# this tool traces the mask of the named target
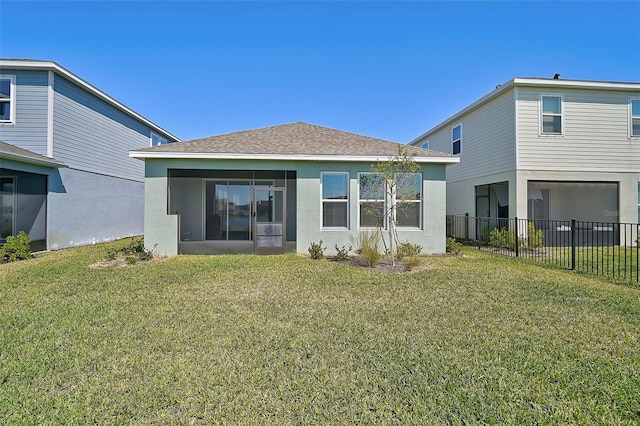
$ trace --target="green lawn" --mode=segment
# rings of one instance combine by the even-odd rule
[[[48,253],[32,260],[0,266],[0,424],[167,424],[444,424],[478,423],[501,424],[637,424],[640,420],[640,290],[565,271],[557,270],[464,248],[464,257],[426,257],[429,268],[414,274],[389,274],[326,261],[315,261],[294,256],[181,256],[154,263],[117,269],[90,269],[88,265],[103,259],[109,249],[127,244],[120,242]]]

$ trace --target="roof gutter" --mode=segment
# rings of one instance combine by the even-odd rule
[[[271,160],[294,161],[348,162],[370,162],[387,161],[394,156],[366,156],[322,155],[288,154],[262,154],[240,153],[203,153],[191,152],[187,153],[183,152],[159,152],[129,151],[129,157],[142,160],[149,159],[195,159],[218,160]],[[454,164],[460,162],[460,157],[413,157],[413,161],[417,163]]]

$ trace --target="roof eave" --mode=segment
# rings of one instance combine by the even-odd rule
[[[621,90],[627,90],[640,91],[640,83],[610,82],[579,80],[546,79],[538,78],[513,78],[503,84],[498,86],[493,90],[453,115],[442,121],[411,141],[410,140],[409,145],[413,145],[418,142],[422,141],[428,136],[441,130],[445,127],[461,119],[461,117],[478,108],[513,87],[542,87],[586,89]]]
[[[60,75],[99,97],[103,100],[134,118],[142,122],[156,132],[167,138],[177,141],[182,140],[144,117],[87,82],[64,68],[55,62],[51,61],[28,60],[15,59],[17,60],[0,59],[0,68],[8,70],[15,69],[24,69],[52,71]]]
[[[270,160],[293,161],[347,162],[368,162],[387,161],[394,156],[376,155],[365,156],[349,155],[323,155],[301,154],[262,154],[240,153],[205,153],[191,152],[187,153],[183,152],[158,152],[130,151],[129,156],[140,160],[151,159],[196,159],[219,160]],[[429,163],[450,164],[459,163],[460,157],[440,157],[435,156],[431,157],[412,157],[416,163]]]
[[[53,168],[65,168],[69,166],[64,163],[51,159],[52,160],[41,159],[35,158],[28,156],[12,153],[0,151],[0,158],[8,160],[18,161],[18,162],[41,166]]]

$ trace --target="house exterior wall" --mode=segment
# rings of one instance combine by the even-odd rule
[[[49,248],[54,249],[103,242],[134,235],[141,235],[143,231],[144,193],[144,183],[67,168],[59,169],[60,181],[50,182],[49,205],[50,214],[49,221]]]
[[[144,165],[139,161],[128,157],[128,151],[149,146],[151,131],[147,126],[64,78],[56,74],[54,86],[53,129],[53,154],[57,160],[67,163],[71,168],[121,178],[143,182],[144,176]]]
[[[430,149],[450,153],[452,152],[452,128],[460,124],[462,128],[462,150],[460,154],[460,163],[451,165],[447,169],[447,182],[455,182],[486,175],[488,173],[498,173],[514,170],[516,166],[515,121],[515,110],[514,91],[510,90],[498,96],[483,106],[453,121],[434,133],[416,141],[411,144],[419,147],[428,140]]]
[[[56,249],[143,234],[144,212],[144,163],[129,157],[129,150],[147,147],[150,143],[151,133],[161,133],[149,122],[111,100],[70,77],[65,70],[54,67],[50,69],[21,69],[9,60],[6,68],[0,69],[0,75],[15,76],[15,91],[14,95],[15,113],[12,123],[0,124],[0,141],[52,158],[69,166],[61,171],[49,183],[47,226],[48,240],[47,248]],[[35,61],[24,65],[38,67],[44,63]],[[167,138],[170,143],[176,140]]]
[[[167,214],[168,198],[168,169],[258,170],[296,170],[296,221],[297,225],[296,252],[306,253],[311,243],[323,239],[323,245],[327,247],[327,254],[335,254],[335,245],[344,246],[355,245],[359,231],[358,226],[358,172],[371,172],[371,165],[366,163],[269,161],[169,160],[163,159],[146,159],[145,214],[145,243],[148,249],[152,249],[157,243],[156,250],[160,255],[174,255],[178,253],[179,220],[176,214]],[[399,241],[409,241],[422,246],[425,253],[441,253],[445,251],[445,205],[446,189],[444,164],[425,164],[420,166],[423,176],[422,230],[398,230]],[[322,229],[321,222],[321,191],[320,180],[321,172],[349,171],[349,229],[334,230]],[[194,205],[194,210],[201,210],[201,206]]]
[[[14,123],[0,123],[0,140],[41,155],[47,155],[48,110],[48,73],[43,71],[0,69],[0,75],[11,75],[16,77],[15,86],[15,109]]]
[[[555,88],[519,87],[517,94],[519,170],[527,170],[608,172],[612,171],[634,173],[640,169],[640,139],[629,137],[629,114],[628,109],[629,97],[633,93],[626,91],[565,89]],[[540,135],[539,126],[539,98],[541,93],[552,93],[562,95],[564,99],[563,126],[563,135]],[[640,91],[634,95],[640,96]]]

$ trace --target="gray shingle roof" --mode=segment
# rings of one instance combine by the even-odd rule
[[[13,159],[24,162],[52,167],[66,167],[66,165],[52,158],[44,156],[22,148],[0,141],[0,158],[4,158]]]
[[[188,153],[253,154],[287,156],[303,155],[336,156],[393,156],[397,154],[399,146],[404,148],[408,154],[428,158],[453,158],[450,154],[429,150],[388,141],[301,122],[287,124],[232,133],[135,150],[141,153]]]

